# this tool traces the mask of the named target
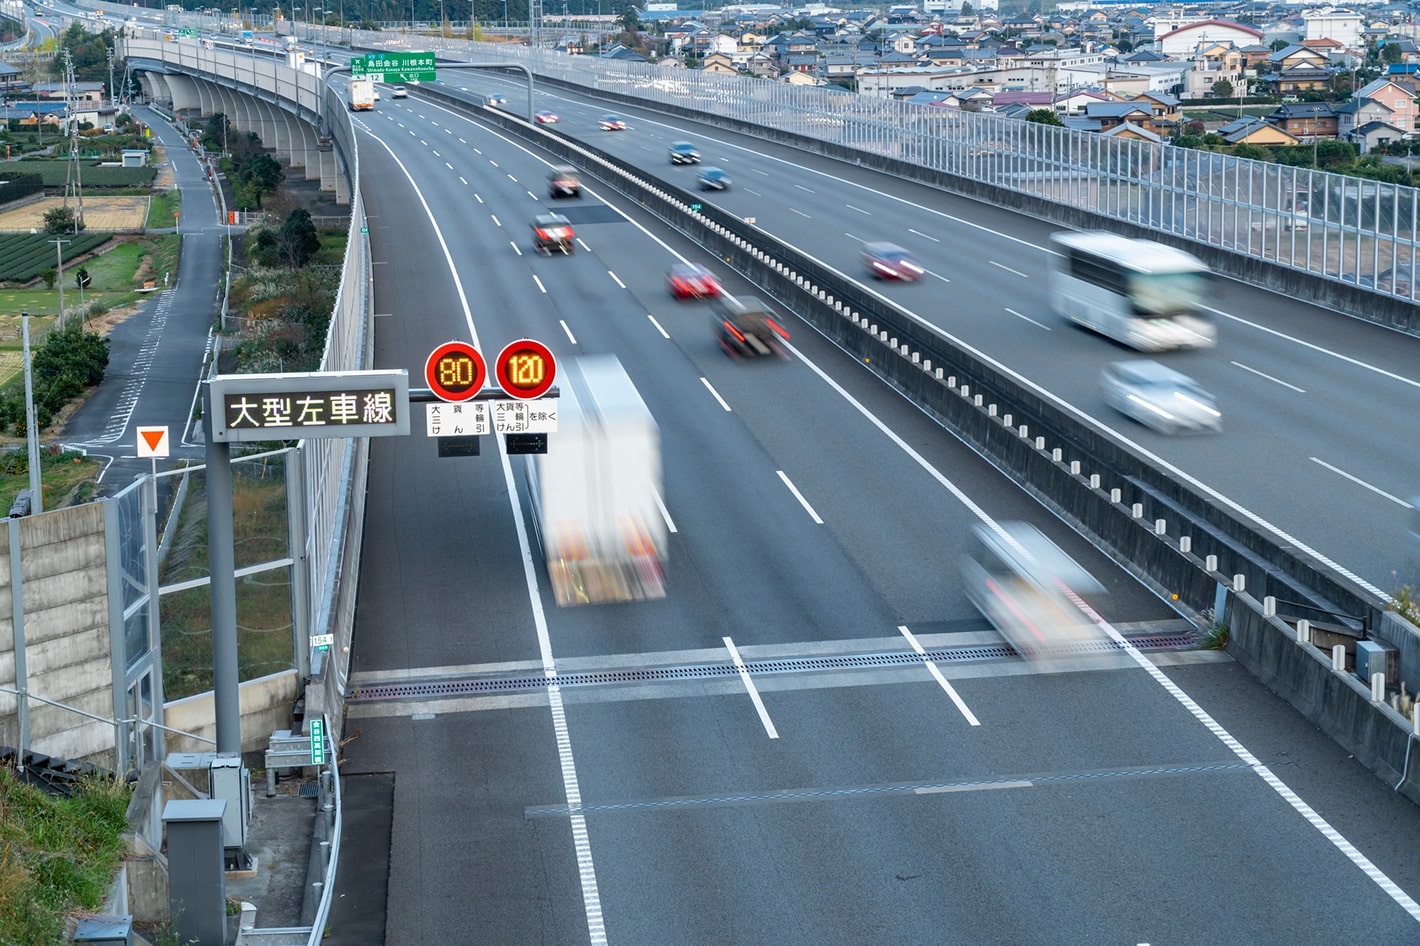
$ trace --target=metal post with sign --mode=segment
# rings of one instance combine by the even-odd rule
[[[504,434],[508,453],[546,453],[546,435],[557,430],[556,359],[545,344],[531,339],[521,339],[506,346],[495,360],[492,373],[499,384],[497,388],[484,387],[490,373],[482,356],[471,344],[455,340],[436,347],[426,361],[425,378],[429,386],[428,392],[415,392],[415,400],[426,400],[426,435],[439,440],[440,456],[478,456],[478,437],[491,433]]]
[[[210,567],[216,751],[241,752],[238,682],[231,456],[231,443],[298,439],[406,435],[409,431],[409,379],[405,370],[362,371],[215,376],[208,384],[205,408],[209,558]]]

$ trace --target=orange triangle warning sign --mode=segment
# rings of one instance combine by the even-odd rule
[[[160,458],[169,456],[168,428],[164,426],[158,427],[137,427],[136,455],[140,458]]]

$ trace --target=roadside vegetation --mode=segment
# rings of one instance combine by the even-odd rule
[[[72,797],[56,797],[20,782],[9,769],[0,769],[0,942],[10,946],[54,946],[64,941],[65,918],[78,911],[98,911],[123,855],[122,833],[127,827],[125,815],[131,792],[125,783],[94,777],[82,782]]]

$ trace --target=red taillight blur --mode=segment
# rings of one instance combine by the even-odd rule
[[[741,343],[745,343],[745,336],[741,333],[727,320],[721,322],[727,330]]]
[[[782,338],[787,341],[790,337],[788,332],[780,326],[772,319],[766,319],[767,324],[771,327],[772,330]]]
[[[541,229],[536,229],[535,233],[538,239],[543,240],[551,239],[545,231]]]

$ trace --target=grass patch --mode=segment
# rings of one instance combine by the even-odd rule
[[[236,587],[239,679],[244,681],[292,667],[290,568],[254,574],[238,580]],[[233,507],[235,558],[238,569],[288,555],[284,462],[279,457],[233,465]],[[211,597],[207,586],[161,596],[160,608],[165,694],[171,700],[212,689]],[[207,576],[208,562],[205,481],[195,473],[161,579],[164,584]]]
[[[348,241],[348,231],[344,229],[338,230],[325,230],[319,231],[320,247],[313,260],[314,264],[335,265],[342,265],[345,258]]]
[[[42,452],[40,460],[41,486],[44,496],[44,509],[56,509],[83,502],[93,491],[103,464],[96,460],[71,453],[50,454]],[[7,513],[20,490],[29,488],[28,459],[23,449],[0,453],[0,502]]]
[[[1226,648],[1230,638],[1229,627],[1225,620],[1218,618],[1210,618],[1205,628],[1200,645],[1201,649],[1221,650]]]
[[[180,192],[177,189],[152,193],[148,214],[145,226],[150,229],[159,229],[175,227],[174,214],[180,210],[181,200]]]
[[[51,946],[62,941],[66,914],[99,909],[124,851],[121,835],[127,827],[125,815],[131,792],[125,784],[95,778],[84,782],[71,798],[52,797],[18,781],[8,769],[0,769],[0,942],[12,946]]]

